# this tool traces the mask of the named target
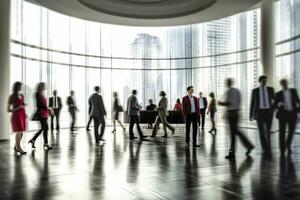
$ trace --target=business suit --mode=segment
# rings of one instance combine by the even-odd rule
[[[134,136],[133,130],[134,124],[136,124],[138,132],[140,136],[140,138],[142,138],[144,137],[139,124],[139,112],[141,108],[139,104],[138,103],[137,97],[135,95],[131,95],[128,99],[127,104],[127,113],[130,118],[129,134],[129,138],[132,139],[136,138]]]
[[[271,147],[270,134],[270,130],[272,125],[274,110],[274,105],[275,93],[273,88],[271,87],[265,87],[265,94],[263,94],[261,86],[252,90],[251,100],[250,111],[250,119],[255,119],[257,122],[257,126],[258,126],[261,144],[262,149],[265,151],[270,151]],[[265,96],[262,95],[267,95]]]
[[[280,150],[283,155],[287,147],[289,151],[291,151],[291,147],[293,136],[295,130],[297,117],[297,113],[299,112],[299,107],[300,103],[298,94],[296,89],[292,88],[289,88],[288,90],[290,98],[289,103],[290,101],[290,108],[288,108],[286,104],[287,100],[285,96],[285,91],[282,90],[277,93],[276,92],[275,105],[278,110],[276,114],[276,118],[278,118],[279,122],[279,142]],[[286,126],[288,126],[288,136],[286,142],[285,140]]]
[[[93,118],[94,122],[94,130],[95,140],[97,144],[102,138],[104,134],[105,128],[105,119],[104,117],[107,113],[104,105],[102,96],[98,93],[95,93],[91,95],[89,99],[89,109],[91,110],[90,115]],[[100,124],[101,124],[101,129],[100,134],[98,133]]]
[[[56,130],[59,131],[60,127],[59,120],[60,112],[62,108],[62,103],[61,98],[57,96],[54,96],[49,98],[49,107],[53,109],[54,113],[54,115],[51,115],[51,131],[55,130],[54,129],[54,116],[56,119]]]
[[[198,100],[199,101],[200,113],[198,120],[199,124],[199,128],[201,126],[202,129],[204,129],[205,123],[205,119],[206,111],[208,103],[207,102],[207,98],[205,97],[199,97]],[[203,105],[200,104],[200,102],[203,102]],[[202,98],[202,101],[199,99]]]
[[[74,100],[74,97],[70,96],[68,96],[67,99],[67,105],[69,106],[68,110],[70,114],[71,118],[71,128],[70,126],[71,131],[74,131],[74,128],[76,120],[76,113],[78,110],[78,109]]]
[[[159,103],[157,108],[156,109],[158,112],[158,116],[156,118],[154,128],[152,134],[153,137],[155,137],[157,133],[158,128],[160,123],[162,122],[163,124],[164,133],[165,133],[164,137],[167,137],[167,128],[169,128],[174,134],[175,128],[168,123],[166,119],[169,113],[167,109],[168,103],[168,101],[166,97],[162,97]]]
[[[191,98],[188,95],[184,97],[183,98],[182,102],[183,106],[183,112],[186,119],[186,144],[189,145],[190,139],[190,127],[192,123],[193,131],[193,146],[196,146],[197,144],[197,123],[199,115],[200,110],[199,109],[199,103],[197,97],[192,96]],[[193,99],[194,105],[193,107],[192,104],[191,99]]]

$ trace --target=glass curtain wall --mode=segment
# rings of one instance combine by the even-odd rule
[[[112,92],[117,91],[124,108],[132,89],[138,89],[138,97],[144,108],[151,98],[158,104],[160,90],[166,91],[169,99],[169,107],[172,108],[177,98],[182,98],[186,93],[186,86],[194,85],[196,94],[202,91],[206,96],[210,92],[215,92],[218,99],[222,99],[224,90],[224,78],[233,77],[243,94],[243,108],[244,118],[248,119],[248,111],[251,89],[257,85],[257,79],[261,71],[259,63],[259,48],[260,10],[254,10],[226,18],[206,23],[183,26],[169,27],[134,27],[110,25],[87,21],[63,15],[23,0],[12,0],[12,28],[11,33],[12,45],[11,60],[12,66],[11,83],[18,80],[25,83],[25,90],[26,100],[29,104],[28,113],[33,113],[33,100],[32,96],[37,82],[42,81],[47,82],[47,95],[50,96],[53,90],[57,89],[64,102],[70,91],[74,89],[79,109],[77,126],[84,126],[88,118],[87,100],[95,85],[99,85],[109,114],[112,107]],[[293,84],[300,89],[299,71],[297,66],[299,38],[300,0],[284,0],[276,2],[277,28],[282,24],[289,28],[283,29],[279,28],[277,32],[277,63],[276,74],[277,79],[281,78],[282,74],[291,79]],[[69,116],[65,104],[61,116],[62,126],[67,127],[69,123]]]

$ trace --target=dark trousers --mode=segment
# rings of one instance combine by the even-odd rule
[[[89,118],[88,123],[86,128],[89,129],[90,125],[92,121],[93,117],[89,116]]]
[[[257,124],[259,131],[260,138],[261,144],[262,149],[266,151],[270,151],[271,149],[270,131],[273,119],[273,111],[270,109],[259,109],[257,113]]]
[[[94,121],[94,133],[96,142],[100,141],[98,140],[101,139],[103,137],[105,129],[105,124],[106,126],[104,116],[99,117],[101,118],[95,117],[93,117]],[[99,133],[99,127],[101,123],[101,127],[100,134]]]
[[[289,150],[291,147],[293,137],[296,126],[297,114],[297,112],[291,111],[282,111],[282,112],[279,117],[279,144],[281,152],[282,153],[284,153],[287,147]],[[286,130],[286,126],[288,126],[288,133],[287,140],[285,140]]]
[[[198,119],[199,124],[199,128],[201,126],[203,129],[205,125],[205,116],[206,112],[205,114],[206,109],[200,109],[200,115]]]
[[[186,143],[189,144],[190,140],[190,128],[192,123],[192,125],[193,133],[192,131],[193,137],[193,145],[196,145],[197,143],[197,119],[198,117],[196,113],[194,113],[186,115]]]
[[[36,133],[32,139],[34,142],[38,137],[43,131],[43,134],[44,144],[48,144],[48,127],[47,118],[44,118],[40,119],[40,121],[41,129]]]
[[[55,130],[54,129],[54,117],[56,120],[56,129],[58,132],[60,128],[59,119],[60,113],[60,109],[54,109],[54,115],[51,116],[51,131]]]
[[[72,132],[74,129],[75,124],[76,120],[76,110],[74,109],[72,109],[68,112],[70,112],[71,120],[71,127],[70,128]]]
[[[228,111],[227,114],[230,130],[231,138],[230,153],[233,153],[233,155],[236,151],[236,136],[240,136],[239,137],[244,147],[248,149],[253,148],[253,146],[252,144],[244,134],[238,129],[238,125],[239,117],[238,111],[234,110],[232,111]]]
[[[216,129],[215,124],[215,112],[211,112],[210,115],[210,117],[212,125],[212,129],[210,130],[215,130]]]
[[[134,124],[136,124],[138,132],[141,138],[143,135],[143,134],[140,127],[139,122],[139,116],[132,116],[134,115],[130,116],[130,121],[129,130],[129,134],[130,138],[133,138],[134,136],[133,130],[134,126]]]

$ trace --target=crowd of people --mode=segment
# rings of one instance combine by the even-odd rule
[[[296,125],[297,117],[300,107],[300,101],[298,95],[297,90],[293,88],[289,88],[287,79],[282,79],[280,82],[282,89],[276,93],[273,87],[267,87],[267,76],[260,76],[258,81],[260,85],[252,91],[250,109],[250,120],[256,120],[262,149],[264,153],[269,154],[271,150],[271,143],[270,130],[272,126],[274,111],[279,121],[279,144],[281,156],[284,156],[286,151],[290,154],[292,153],[291,146]],[[185,137],[186,146],[189,147],[191,141],[194,149],[200,146],[197,142],[197,135],[199,127],[204,130],[206,114],[210,116],[211,124],[211,128],[209,132],[212,134],[217,134],[215,119],[215,114],[217,111],[217,105],[226,107],[226,118],[228,122],[231,141],[228,155],[224,158],[229,159],[235,158],[236,146],[236,137],[238,136],[246,149],[247,157],[255,147],[238,126],[241,103],[241,93],[237,88],[233,87],[234,81],[229,78],[226,81],[225,101],[217,101],[213,92],[209,93],[209,100],[200,92],[198,97],[194,96],[194,90],[193,86],[187,87],[187,95],[182,98],[182,101],[178,98],[174,107],[174,111],[182,112],[185,118]],[[43,133],[44,146],[45,150],[49,150],[53,148],[48,142],[48,117],[51,116],[51,131],[55,131],[59,133],[60,129],[59,118],[62,107],[62,100],[58,95],[56,90],[53,91],[53,96],[47,99],[44,93],[46,89],[46,84],[42,82],[37,85],[35,96],[34,94],[36,109],[31,119],[40,123],[40,130],[29,141],[33,149],[35,146],[35,140]],[[25,109],[26,105],[22,91],[23,86],[21,82],[16,82],[13,86],[13,90],[8,101],[7,111],[11,113],[11,121],[12,131],[16,133],[14,150],[21,154],[27,154],[21,147],[20,143],[26,128],[26,113]],[[99,86],[94,86],[94,92],[90,97],[88,101],[89,107],[89,118],[86,130],[90,132],[90,125],[93,120],[94,124],[94,135],[96,144],[104,140],[104,136],[107,114]],[[148,124],[148,127],[153,129],[151,137],[156,137],[161,122],[162,124],[164,133],[163,137],[168,138],[168,128],[173,136],[175,133],[175,128],[166,120],[169,113],[167,94],[163,91],[159,91],[160,100],[156,106],[150,98],[147,110],[157,111],[157,115],[154,124]],[[137,94],[137,90],[133,90],[131,96],[128,98],[126,110],[130,120],[129,129],[129,139],[133,140],[137,139],[133,131],[135,125],[141,140],[146,138],[140,126],[140,113],[142,106],[138,101]],[[125,132],[125,127],[119,119],[120,114],[124,110],[118,99],[118,92],[113,93],[112,115],[113,127],[112,133],[116,133],[116,123],[117,121]],[[67,99],[68,110],[71,118],[70,130],[75,131],[76,114],[79,110],[77,106],[74,91],[71,91]],[[286,127],[288,127],[288,135],[286,139]],[[192,140],[190,137],[190,130],[192,127]]]

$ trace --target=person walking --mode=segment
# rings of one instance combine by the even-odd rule
[[[163,137],[167,138],[168,136],[167,132],[167,128],[168,128],[172,131],[172,135],[174,135],[176,129],[167,122],[167,117],[169,113],[167,109],[168,107],[168,101],[166,97],[166,93],[163,91],[161,91],[159,95],[160,95],[161,99],[160,100],[157,109],[156,107],[156,111],[158,111],[158,115],[156,118],[154,127],[151,138],[152,137],[156,137],[156,136],[158,129],[160,123],[163,123],[164,134],[165,133]]]
[[[122,107],[119,103],[118,93],[116,92],[114,92],[113,95],[113,100],[114,98],[113,103],[113,129],[112,133],[116,133],[116,120],[122,128],[124,132],[126,129],[124,125],[123,125],[119,119],[119,116],[120,112],[123,112],[123,108]]]
[[[144,136],[139,124],[140,109],[142,108],[139,104],[136,96],[137,94],[137,90],[133,90],[132,93],[132,95],[128,98],[127,105],[127,113],[130,118],[129,135],[129,139],[132,140],[136,139],[138,137],[135,137],[133,132],[134,124],[136,124],[139,135],[141,140],[147,137],[148,136]]]
[[[106,111],[104,104],[103,99],[100,93],[100,88],[99,86],[95,86],[94,91],[95,89],[95,93],[90,96],[89,101],[89,106],[91,111],[90,116],[93,117],[94,123],[94,132],[96,144],[99,144],[99,141],[104,141],[103,137],[105,129],[105,125],[106,125],[105,121]],[[101,130],[99,135],[99,127],[101,123]]]
[[[231,141],[230,145],[229,154],[224,158],[228,159],[232,159],[235,158],[236,146],[236,136],[239,136],[240,140],[247,150],[246,153],[247,157],[250,154],[254,147],[253,145],[243,133],[239,130],[238,126],[239,118],[239,114],[241,102],[241,96],[240,91],[236,88],[232,87],[233,85],[233,80],[229,78],[226,81],[227,90],[225,94],[225,97],[226,95],[225,101],[219,101],[219,105],[224,106],[227,108],[227,118],[229,125],[231,137]]]
[[[53,110],[47,106],[47,99],[44,95],[44,92],[46,88],[46,84],[44,82],[40,82],[37,86],[37,90],[35,94],[36,107],[36,111],[34,115],[33,116],[33,120],[36,120],[40,122],[41,128],[33,137],[28,143],[31,143],[32,148],[36,148],[35,146],[35,142],[41,133],[43,133],[44,144],[44,148],[45,150],[49,150],[53,147],[48,144],[48,125],[47,121],[49,114],[53,114]]]
[[[212,126],[211,131],[210,129],[209,133],[213,133],[216,134],[217,130],[216,131],[215,118],[215,114],[217,110],[216,107],[216,103],[215,96],[213,92],[212,91],[209,95],[210,99],[211,98],[208,108],[207,114],[210,115],[210,118]]]

